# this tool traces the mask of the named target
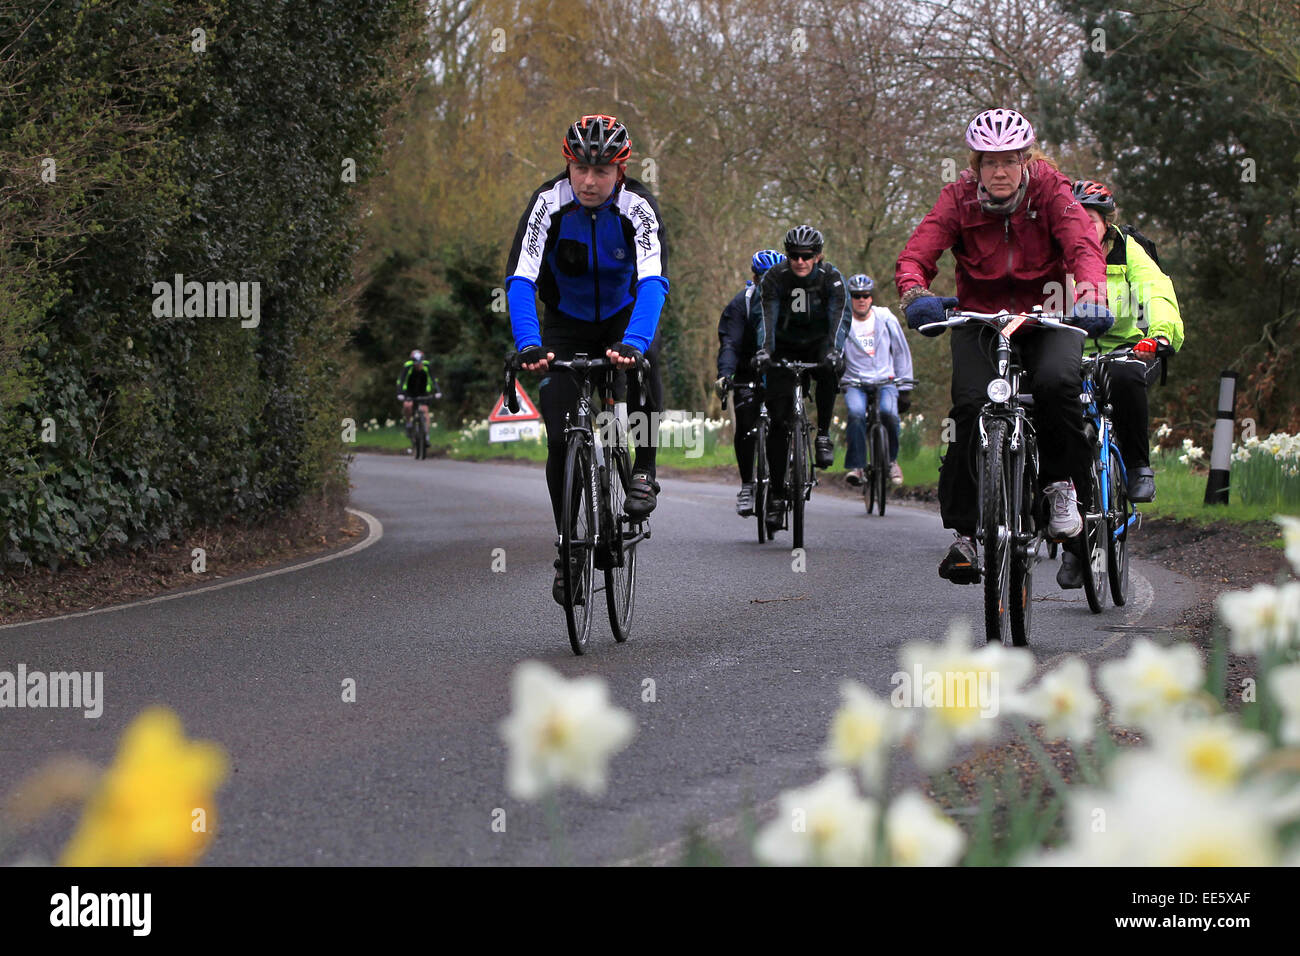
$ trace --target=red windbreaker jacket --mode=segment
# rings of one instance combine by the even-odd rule
[[[1090,219],[1073,196],[1070,180],[1048,164],[1037,160],[1029,165],[1030,182],[1024,199],[1009,217],[984,213],[977,198],[978,179],[972,169],[963,170],[957,182],[945,186],[932,210],[923,218],[897,260],[895,280],[899,295],[916,286],[929,287],[937,272],[938,258],[950,248],[956,259],[956,292],[962,309],[979,312],[1018,311],[1041,305],[1048,311],[1068,311],[1076,300],[1106,305],[1106,263]]]

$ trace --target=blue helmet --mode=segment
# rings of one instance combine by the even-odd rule
[[[874,294],[875,288],[874,280],[869,276],[865,274],[855,274],[848,279],[848,289],[850,293],[869,293]]]
[[[767,249],[756,252],[753,256],[751,262],[751,268],[755,275],[761,275],[770,268],[786,258],[784,254],[777,250]]]

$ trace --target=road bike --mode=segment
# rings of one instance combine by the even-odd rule
[[[886,508],[887,490],[890,484],[890,459],[887,427],[879,415],[879,390],[882,385],[904,386],[916,384],[914,379],[899,379],[886,382],[871,383],[856,381],[842,382],[843,388],[854,387],[864,390],[867,398],[866,439],[863,493],[867,514],[875,509],[879,516],[884,516]]]
[[[1033,569],[1046,532],[1043,500],[1038,490],[1039,460],[1037,438],[1031,415],[1033,396],[1020,393],[1022,369],[1012,356],[1011,337],[1021,329],[1039,327],[1067,329],[1078,335],[1085,332],[1064,322],[1064,315],[1040,312],[993,314],[951,310],[944,321],[921,326],[921,331],[979,324],[995,331],[995,374],[986,387],[987,400],[977,417],[979,513],[976,540],[983,553],[984,615],[986,641],[1018,646],[1027,646],[1031,628]]]
[[[766,443],[770,428],[770,419],[761,385],[730,382],[721,396],[723,412],[727,406],[727,392],[733,392],[739,387],[750,387],[754,392],[755,398],[759,403],[758,416],[755,424],[747,434],[753,438],[754,456],[754,513],[756,517],[759,544],[771,540],[766,521],[770,481],[769,466]]]
[[[818,482],[813,457],[813,430],[808,418],[805,400],[807,372],[819,367],[819,363],[810,363],[783,359],[771,362],[769,368],[778,368],[790,372],[794,387],[794,408],[789,427],[784,488],[785,500],[789,507],[782,511],[781,530],[793,528],[793,548],[804,547],[805,506]]]
[[[579,352],[572,360],[550,360],[548,372],[574,375],[578,386],[577,408],[565,418],[565,459],[560,533],[557,541],[564,583],[564,609],[572,652],[582,656],[588,647],[595,592],[604,591],[610,626],[616,641],[622,644],[630,635],[636,595],[637,545],[652,536],[648,518],[633,518],[623,512],[631,477],[625,402],[617,401],[624,371],[605,356],[593,358]],[[515,382],[518,366],[517,352],[507,360],[503,394],[511,412],[519,411]],[[642,396],[646,394],[643,377],[649,362],[643,358],[634,369]],[[595,415],[593,393],[599,388],[605,411]],[[596,571],[603,572],[603,587],[594,586]]]

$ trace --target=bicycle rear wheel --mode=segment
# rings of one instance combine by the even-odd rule
[[[888,464],[888,440],[884,424],[877,423],[872,432],[872,456],[875,462],[872,476],[875,487],[876,508],[880,516],[885,515],[887,490],[890,480]]]
[[[571,648],[576,655],[584,654],[589,640],[593,600],[594,556],[593,542],[596,528],[593,499],[595,492],[590,450],[582,436],[575,433],[570,439],[566,455],[560,554],[564,584],[564,606]]]
[[[1126,478],[1119,453],[1113,445],[1110,450],[1110,465],[1108,479],[1110,497],[1105,528],[1108,546],[1108,572],[1111,596],[1114,604],[1118,607],[1126,604],[1129,578],[1129,561],[1127,553],[1127,538],[1130,520],[1134,512],[1133,506],[1127,495]]]
[[[804,542],[805,489],[806,485],[808,436],[806,422],[796,421],[790,440],[787,465],[786,480],[789,505],[792,510],[793,548],[802,548]]]
[[[988,446],[982,454],[980,478],[982,543],[984,552],[984,617],[987,643],[1010,644],[1010,596],[1011,562],[1008,480],[1005,465],[1006,423],[995,419],[987,426]]]
[[[1094,614],[1102,611],[1105,603],[1107,580],[1107,559],[1105,505],[1102,495],[1102,482],[1098,460],[1094,456],[1090,470],[1091,502],[1084,515],[1083,528],[1074,545],[1081,564],[1085,594],[1090,609]]]
[[[761,417],[756,430],[755,451],[755,512],[760,545],[771,538],[767,528],[766,517],[769,488],[769,473],[766,443],[767,439],[767,425]]]
[[[621,644],[629,638],[636,591],[637,548],[635,540],[627,544],[628,538],[635,538],[638,533],[623,513],[623,505],[630,480],[630,465],[626,448],[619,447],[610,450],[609,491],[609,502],[611,510],[611,544],[611,556],[616,557],[621,553],[621,562],[616,562],[604,571],[606,601],[611,629],[615,640]]]

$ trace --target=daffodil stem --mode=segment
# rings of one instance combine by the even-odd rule
[[[547,793],[544,799],[544,810],[553,858],[558,866],[570,866],[571,862],[568,856],[563,824],[560,815],[558,802],[554,790]]]
[[[1033,754],[1058,795],[1064,796],[1070,789],[1068,785],[1045,750],[1023,720],[1016,718],[1013,722],[1025,743]]]

